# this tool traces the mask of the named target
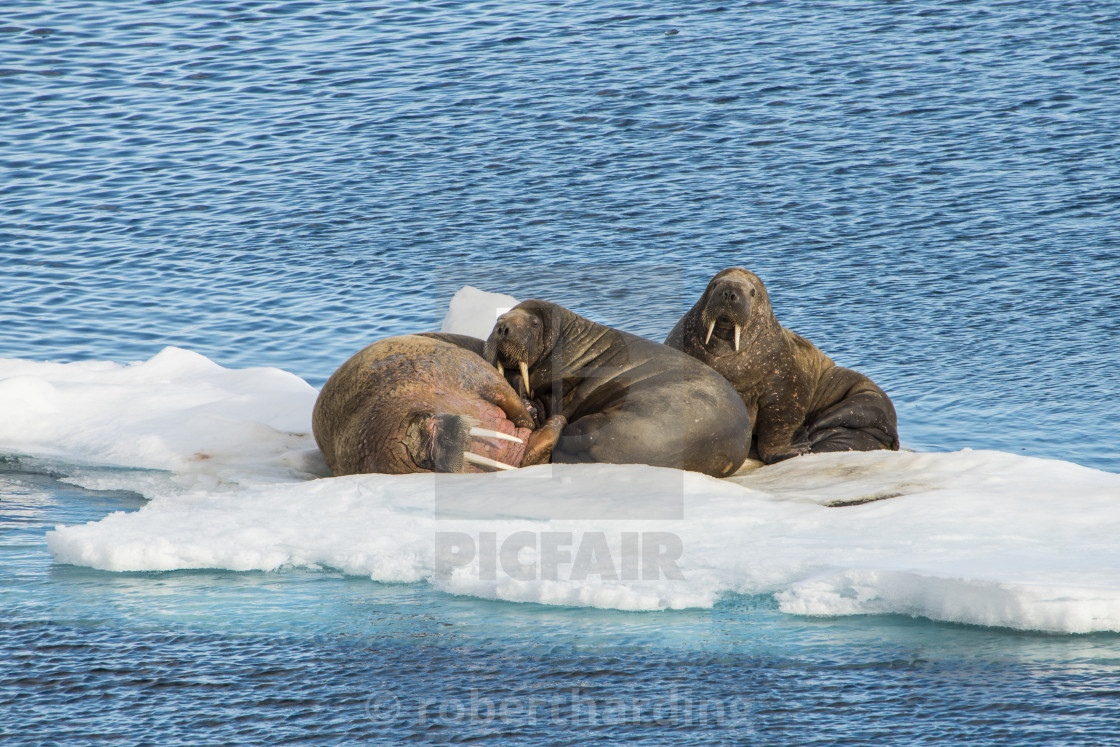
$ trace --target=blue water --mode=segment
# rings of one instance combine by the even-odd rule
[[[435,2],[104,2],[9,3],[0,8],[0,358],[135,361],[177,344],[231,367],[280,366],[319,386],[343,359],[375,337],[437,327],[451,294],[463,284],[558,302],[599,320],[660,340],[723,266],[744,265],[766,280],[780,321],[884,386],[898,407],[903,446],[918,449],[1000,448],[1120,472],[1114,425],[1120,421],[1120,11],[1113,2]],[[1114,636],[1040,636],[887,617],[810,620],[781,615],[767,598],[728,598],[712,611],[645,614],[550,608],[447,597],[422,586],[386,586],[329,572],[114,574],[52,564],[42,536],[47,529],[141,506],[135,495],[83,491],[59,481],[70,465],[9,457],[0,466],[0,736],[7,743],[434,742],[456,741],[807,744],[1120,744],[1120,641]]]

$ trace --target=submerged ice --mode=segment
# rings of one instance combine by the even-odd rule
[[[271,571],[288,567],[331,568],[389,583],[427,583],[445,592],[512,601],[646,610],[712,606],[727,594],[772,595],[781,610],[798,615],[904,614],[945,621],[1055,632],[1120,631],[1120,476],[1063,462],[988,451],[940,453],[885,452],[809,455],[720,480],[697,474],[636,465],[548,465],[499,474],[318,477],[324,468],[309,433],[315,390],[296,376],[271,368],[229,370],[189,351],[169,348],[145,362],[125,366],[104,362],[60,364],[0,359],[0,450],[64,459],[74,466],[70,479],[89,488],[133,489],[150,499],[143,508],[83,525],[58,527],[47,536],[55,561],[114,571],[163,571],[198,568]],[[468,289],[447,314],[445,331],[474,331],[480,317],[512,305],[513,299]]]

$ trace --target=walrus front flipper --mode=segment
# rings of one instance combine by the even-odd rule
[[[825,389],[843,389],[837,401],[817,412],[810,413],[806,426],[811,453],[847,451],[899,450],[899,443],[896,412],[887,394],[865,376],[850,369],[838,367],[829,372],[830,381]]]
[[[500,407],[514,425],[519,428],[534,428],[535,424],[531,414],[516,393],[508,390],[497,379],[491,380],[484,376],[472,382],[481,398]],[[481,339],[459,334],[436,332],[418,333],[416,336],[428,338],[453,345],[482,357],[485,343]]]
[[[536,424],[526,404],[506,382],[497,377],[496,371],[493,379],[481,380],[477,382],[477,393],[482,399],[499,407],[516,427],[533,429]]]
[[[753,437],[753,449],[758,459],[767,464],[772,464],[807,453],[812,449],[807,430],[804,426],[799,413],[787,406],[787,400],[780,391],[778,396],[770,396],[759,403]]]
[[[520,466],[525,467],[548,463],[551,459],[554,448],[567,422],[565,416],[557,414],[550,417],[536,430],[530,436]]]

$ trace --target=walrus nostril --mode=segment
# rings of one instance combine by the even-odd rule
[[[733,290],[729,289],[722,290],[722,298],[726,301],[732,303],[737,302],[738,298],[738,294]]]

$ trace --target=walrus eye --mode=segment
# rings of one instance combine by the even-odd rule
[[[534,327],[540,327],[541,323],[540,319],[536,317],[532,317],[531,320],[531,325]]]
[[[755,296],[756,292],[754,288],[753,287],[750,291],[750,296],[753,297]]]

